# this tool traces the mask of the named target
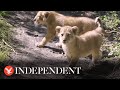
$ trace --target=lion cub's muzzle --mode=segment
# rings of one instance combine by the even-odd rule
[[[67,42],[67,40],[65,39],[62,41],[65,45]]]

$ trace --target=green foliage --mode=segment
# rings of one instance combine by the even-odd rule
[[[120,32],[118,28],[120,24],[119,12],[117,11],[105,11],[103,15],[100,16],[101,19],[104,25],[104,26],[107,30],[106,31],[111,34],[111,36],[106,38],[113,38],[112,43],[110,40],[108,44],[108,40],[107,42],[109,47],[106,47],[106,50],[109,52],[108,57],[112,58],[113,57],[119,57],[120,59],[120,43],[116,41],[119,41],[120,39],[119,35],[120,37]]]
[[[7,51],[2,52],[1,50],[0,52],[0,62],[1,62],[7,59],[9,54]]]
[[[110,53],[109,52],[109,56],[120,57],[120,43],[115,42],[117,43],[112,44],[108,49]]]
[[[117,26],[120,24],[120,20],[118,16],[117,11],[107,11],[107,13],[105,15],[101,16],[101,18],[105,25],[105,27],[109,28],[111,30],[117,30]]]
[[[7,11],[0,11],[0,16],[4,16],[3,17],[8,15]]]
[[[3,40],[8,43],[10,42],[11,36],[11,30],[12,26],[8,23],[7,22],[3,17],[0,17],[0,62],[8,58],[8,56],[10,49],[3,41]],[[5,12],[1,12],[0,10],[0,15],[4,15]]]
[[[5,41],[9,41],[11,33],[10,35],[11,32],[10,29],[12,26],[11,25],[7,23],[5,19],[0,19],[0,42],[3,38]]]

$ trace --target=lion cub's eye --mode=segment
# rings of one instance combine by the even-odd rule
[[[68,32],[67,36],[71,36],[70,32],[69,34]]]
[[[63,34],[60,35],[63,36]]]

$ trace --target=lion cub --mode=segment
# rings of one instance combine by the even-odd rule
[[[47,33],[46,35],[42,40],[38,46],[39,47],[41,48],[42,47],[45,45],[46,45],[46,43],[50,41],[56,36],[56,32],[55,30],[56,26],[66,26],[64,25],[72,26],[76,26],[80,29],[78,31],[79,33],[77,34],[82,34],[88,31],[90,31],[96,28],[97,28],[97,24],[94,19],[89,18],[85,17],[78,17],[66,16],[61,14],[54,11],[39,11],[35,17],[34,19],[34,23],[38,25],[46,25],[48,30],[47,29]]]
[[[66,57],[67,55],[68,60],[70,60],[70,65],[71,67],[76,65],[76,64],[80,57],[85,57],[91,54],[92,54],[92,60],[95,64],[97,61],[97,60],[101,58],[102,54],[100,50],[100,48],[102,44],[103,38],[102,40],[103,35],[102,37],[103,33],[103,30],[99,25],[95,30],[89,31],[79,36],[77,36],[77,34],[79,30],[80,29],[76,26],[66,26],[60,27],[62,26],[57,26],[56,28],[56,32],[60,33],[58,35],[61,45],[62,43],[62,48],[65,53]]]

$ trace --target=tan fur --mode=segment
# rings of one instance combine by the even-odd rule
[[[79,36],[76,35],[78,30],[80,29],[76,26],[70,27],[72,26],[66,26],[60,27],[62,26],[57,26],[56,28],[56,32],[57,31],[61,32],[58,34],[59,40],[60,38],[60,43],[62,43],[62,48],[65,53],[65,54],[70,61],[70,63],[71,61],[70,66],[75,66],[75,65],[79,59],[79,58],[84,57],[85,57],[92,54],[92,60],[94,63],[101,58],[102,54],[101,53],[100,48],[102,44],[103,38],[102,40],[103,29],[100,27],[96,28],[95,30],[89,31]]]
[[[55,28],[57,27],[55,26],[66,26],[64,25],[73,26],[77,26],[79,29],[78,33],[79,35],[91,30],[95,29],[95,27],[96,29],[98,25],[96,24],[95,20],[90,18],[84,17],[76,17],[66,16],[53,11],[39,11],[36,16],[35,15],[34,22],[35,24],[39,24],[46,25],[48,30],[47,29],[47,33],[46,35],[42,40],[38,46],[41,47],[42,47],[48,42],[54,38],[56,34]]]

